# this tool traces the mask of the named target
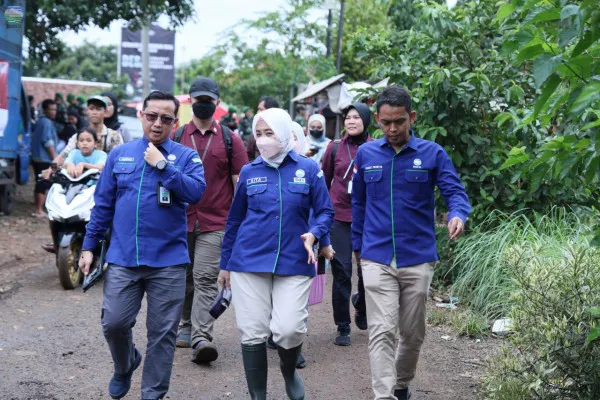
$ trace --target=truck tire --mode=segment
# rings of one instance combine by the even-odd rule
[[[15,203],[16,186],[13,184],[9,184],[0,186],[0,211],[5,215],[9,215],[13,210]]]
[[[81,250],[81,243],[78,241],[72,241],[69,247],[59,247],[57,257],[57,263],[60,283],[65,290],[71,290],[76,288],[80,284],[82,276],[81,270],[79,268],[78,263]]]

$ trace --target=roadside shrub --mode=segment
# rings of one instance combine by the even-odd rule
[[[490,319],[505,317],[511,306],[511,294],[516,290],[515,273],[520,272],[511,261],[521,248],[542,248],[548,257],[559,257],[566,243],[578,244],[587,243],[587,239],[592,230],[575,212],[562,208],[555,208],[546,214],[529,213],[521,212],[509,215],[498,211],[494,212],[465,237],[457,242],[453,254],[452,267],[448,273],[453,277],[452,295],[460,297],[462,304],[467,303],[472,310]]]
[[[561,243],[552,240],[542,244],[532,241],[511,245],[511,251],[505,258],[507,266],[514,275],[513,292],[510,298],[511,309],[509,316],[513,321],[514,332],[508,339],[509,345],[490,362],[480,392],[482,398],[494,400],[523,399],[600,399],[600,339],[586,341],[596,322],[593,307],[600,304],[600,249],[591,247],[588,242],[568,238]]]

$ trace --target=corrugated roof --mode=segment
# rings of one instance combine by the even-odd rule
[[[296,102],[315,95],[341,80],[345,77],[345,74],[340,74],[326,80],[320,82],[308,88],[303,92],[298,95],[292,99],[292,102]]]

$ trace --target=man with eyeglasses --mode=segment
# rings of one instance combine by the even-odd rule
[[[219,354],[213,335],[214,318],[209,314],[210,307],[218,292],[218,279],[222,245],[226,222],[241,168],[249,162],[242,139],[231,131],[224,122],[218,123],[213,116],[219,101],[219,89],[215,80],[205,77],[199,77],[191,84],[189,92],[193,113],[192,120],[171,135],[175,140],[199,153],[205,169],[207,189],[201,201],[188,207],[187,212],[188,249],[192,262],[187,275],[186,296],[177,337],[177,347],[192,348],[191,360],[196,363],[203,364],[215,361]]]
[[[197,152],[168,139],[176,121],[179,102],[172,94],[154,91],[143,101],[142,122],[144,135],[142,139],[122,145],[110,152],[95,191],[95,204],[84,241],[79,265],[84,274],[88,275],[93,259],[93,251],[112,225],[112,234],[106,260],[109,264],[105,277],[101,323],[114,363],[114,374],[109,384],[109,394],[114,400],[124,397],[130,389],[132,373],[141,365],[142,355],[134,346],[132,331],[145,292],[147,299],[147,347],[141,387],[141,399],[163,399],[168,390],[173,362],[177,329],[184,301],[186,270],[190,262],[186,240],[186,206],[200,201],[206,187],[202,162]]]

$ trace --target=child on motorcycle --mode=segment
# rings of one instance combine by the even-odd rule
[[[98,138],[97,133],[91,128],[88,127],[77,134],[77,149],[71,152],[65,161],[63,166],[71,177],[78,178],[82,174],[85,169],[97,169],[101,172],[107,159],[107,154],[103,151],[95,149]],[[51,168],[42,172],[45,179],[49,179],[52,172]]]
[[[72,178],[77,178],[83,174],[84,170],[89,169],[97,169],[101,172],[104,167],[107,158],[107,154],[103,151],[95,149],[98,138],[96,131],[88,127],[77,134],[77,149],[69,153],[68,157],[64,162],[63,167]],[[43,249],[51,253],[56,253],[56,243],[42,244]],[[51,168],[42,172],[43,179],[49,179],[53,171]],[[87,185],[91,186],[95,184],[97,180],[90,180]],[[53,225],[51,220],[50,225],[51,233],[53,230]]]

